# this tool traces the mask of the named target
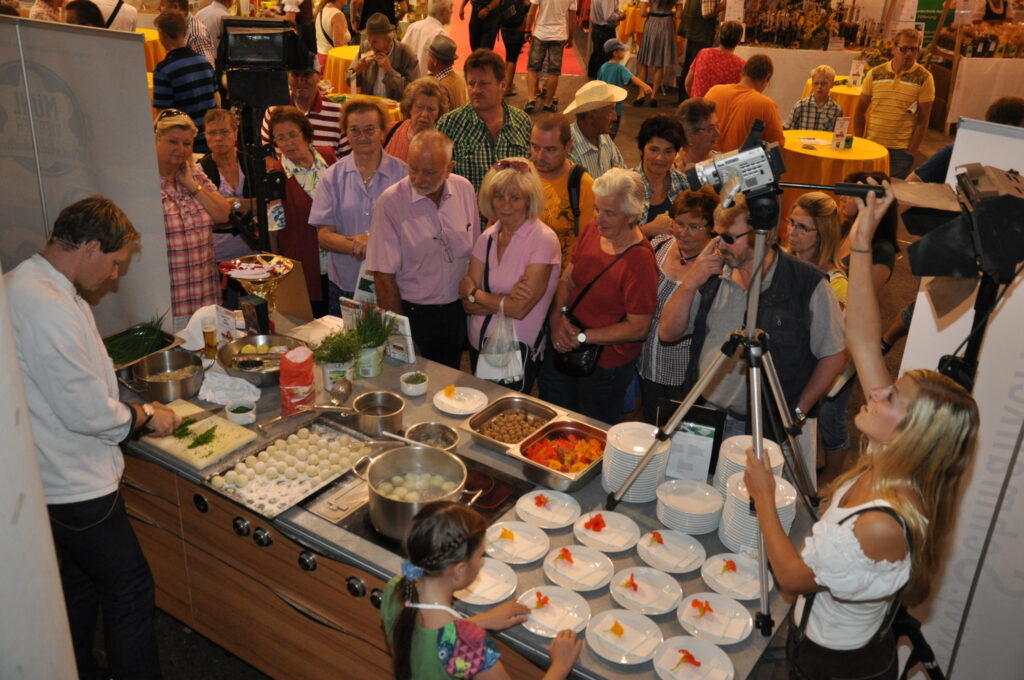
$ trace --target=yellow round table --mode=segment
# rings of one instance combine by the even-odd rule
[[[342,95],[332,94],[327,97],[343,105],[345,101],[355,98],[372,100],[379,105],[383,109],[388,120],[392,123],[397,123],[403,121],[404,117],[401,112],[399,102],[388,98],[371,95],[366,95],[360,94],[352,95],[346,94]]]
[[[323,80],[329,81],[331,85],[331,93],[351,93],[346,73],[358,55],[359,45],[349,45],[332,48],[328,53],[322,76]]]
[[[853,148],[836,151],[831,148],[833,132],[802,130],[786,130],[783,157],[787,170],[781,179],[785,182],[831,185],[842,181],[849,173],[863,171],[889,172],[888,150],[884,147],[865,138],[853,137]],[[781,200],[781,222],[780,237],[784,237],[786,220],[796,199],[808,190],[785,188]],[[808,144],[809,148],[805,148],[802,138],[827,142],[822,145]],[[832,192],[828,192],[833,198],[837,198]]]
[[[158,40],[158,32],[154,29],[140,28],[135,31],[145,36],[144,48],[144,52],[146,63],[146,70],[151,73],[157,64],[164,59],[166,55],[166,51]]]
[[[858,86],[842,85],[834,85],[829,92],[830,98],[834,100],[842,109],[844,116],[853,117],[855,113],[857,103],[861,93],[861,88]],[[808,78],[800,98],[805,98],[811,95],[812,81]],[[841,76],[837,75],[836,80],[842,79],[847,80],[849,76]]]

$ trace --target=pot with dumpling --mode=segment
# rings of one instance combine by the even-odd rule
[[[443,450],[427,446],[403,446],[383,453],[372,459],[364,458],[357,462],[354,467],[361,478],[367,482],[370,520],[377,531],[397,541],[403,540],[417,512],[427,503],[440,500],[459,501],[468,476],[466,468],[460,457]],[[366,460],[370,462],[363,475],[359,470]]]

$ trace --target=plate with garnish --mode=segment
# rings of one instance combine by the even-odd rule
[[[653,659],[654,670],[661,680],[732,680],[734,676],[734,667],[727,654],[712,643],[688,636],[676,636],[663,641],[655,651]]]
[[[637,544],[637,552],[640,558],[651,567],[670,573],[684,573],[699,568],[706,559],[706,553],[702,544],[691,536],[682,532],[668,529],[650,531],[643,535]]]
[[[685,597],[677,611],[677,618],[681,626],[689,633],[695,637],[715,644],[724,645],[736,644],[746,639],[753,630],[753,621],[749,611],[737,601],[724,595],[708,592],[702,592]]]
[[[638,542],[640,535],[640,529],[634,521],[625,515],[617,512],[607,511],[596,511],[582,515],[574,524],[574,534],[579,541],[585,545],[606,552],[621,552],[633,547]]]
[[[526,564],[536,561],[545,555],[551,545],[547,534],[542,530],[525,522],[509,521],[494,524],[487,529],[485,550],[488,555],[509,564]]]
[[[459,387],[451,384],[436,392],[433,398],[434,406],[444,413],[457,416],[466,416],[477,412],[488,403],[488,398],[482,391],[469,387]]]
[[[630,567],[620,571],[612,577],[610,588],[611,595],[618,604],[628,609],[647,615],[665,614],[676,609],[682,597],[682,590],[676,579],[664,572],[648,567]]]
[[[560,492],[547,489],[540,489],[521,496],[516,505],[516,513],[519,518],[526,522],[544,529],[556,529],[563,528],[572,524],[579,518],[581,510],[578,502],[570,495]]]
[[[548,579],[560,586],[582,592],[593,591],[609,583],[614,572],[614,567],[610,559],[600,551],[580,545],[570,545],[555,549],[548,554],[543,563],[543,570]]]
[[[475,580],[466,588],[454,593],[455,597],[468,604],[475,605],[492,605],[503,601],[515,593],[517,582],[517,577],[513,569],[503,562],[486,556],[483,561],[483,565]]]
[[[598,655],[611,662],[628,665],[636,665],[650,660],[663,640],[662,632],[652,620],[642,614],[625,609],[613,609],[604,611],[593,617],[587,627],[586,636],[587,642]]]
[[[746,600],[757,599],[760,595],[759,570],[757,562],[749,557],[732,553],[724,553],[707,558],[701,568],[701,575],[705,583],[713,590],[717,592],[739,600]],[[769,592],[774,584],[773,576],[767,573]]]
[[[578,633],[584,629],[589,621],[591,614],[589,604],[578,594],[565,588],[550,585],[533,588],[520,595],[517,601],[531,610],[523,625],[528,631],[543,637],[554,638],[560,630],[570,629]]]

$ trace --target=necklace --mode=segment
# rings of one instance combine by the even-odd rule
[[[698,257],[699,253],[691,257],[686,257],[683,253],[681,245],[677,246],[679,254],[680,264],[682,265],[686,265],[694,260]]]

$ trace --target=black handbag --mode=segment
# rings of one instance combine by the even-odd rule
[[[564,374],[571,377],[588,377],[594,373],[604,346],[588,343],[582,343],[575,348],[564,352],[555,350],[553,354],[553,361],[555,368]],[[587,329],[571,314],[599,278],[608,271],[633,248],[642,244],[638,242],[631,245],[620,253],[586,285],[564,314],[569,322],[583,331]]]

